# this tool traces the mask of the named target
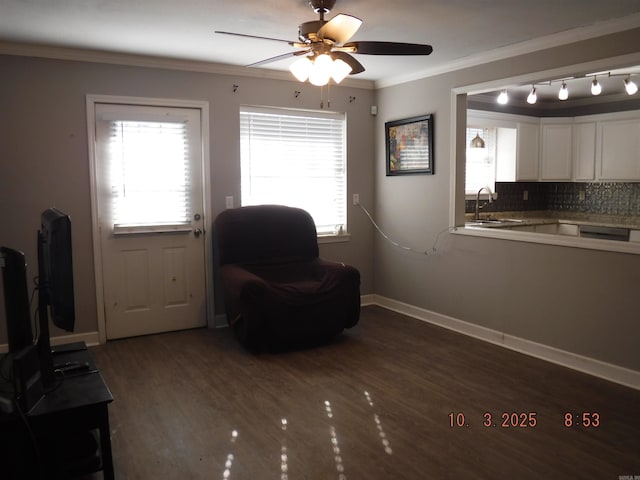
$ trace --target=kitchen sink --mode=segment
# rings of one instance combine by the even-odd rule
[[[481,219],[479,220],[474,220],[467,222],[466,221],[467,225],[502,225],[519,223],[523,223],[525,220],[517,219]]]

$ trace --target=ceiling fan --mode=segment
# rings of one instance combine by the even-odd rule
[[[432,46],[421,44],[378,41],[349,41],[362,24],[362,20],[352,15],[338,14],[327,22],[324,17],[334,6],[337,0],[309,0],[309,5],[319,16],[319,20],[304,22],[298,26],[298,41],[291,41],[268,37],[222,31],[216,31],[216,33],[251,38],[283,42],[300,49],[253,63],[247,67],[255,67],[292,57],[303,57],[289,66],[292,72],[301,82],[308,80],[315,85],[326,85],[331,77],[338,83],[349,74],[354,75],[365,71],[364,66],[350,54],[387,55],[429,55],[433,50]]]

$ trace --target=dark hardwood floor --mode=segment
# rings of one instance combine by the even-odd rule
[[[315,479],[492,479],[612,479],[640,474],[640,392],[502,348],[379,308],[365,307],[359,324],[330,344],[312,349],[278,354],[249,354],[237,343],[229,329],[193,330],[109,342],[91,349],[116,400],[109,406],[116,479]],[[565,426],[565,413],[572,412],[571,427]],[[592,426],[580,426],[583,411]],[[483,426],[486,411],[492,416],[488,427]]]

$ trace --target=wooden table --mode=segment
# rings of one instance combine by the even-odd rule
[[[108,408],[108,404],[113,401],[113,397],[100,372],[97,368],[90,351],[81,343],[67,345],[57,351],[54,346],[54,366],[70,362],[86,362],[90,365],[88,371],[73,372],[62,378],[59,386],[48,393],[34,406],[27,412],[26,417],[36,439],[47,437],[55,440],[58,431],[69,434],[86,432],[97,429],[99,433],[101,463],[100,468],[103,472],[103,479],[114,479]]]

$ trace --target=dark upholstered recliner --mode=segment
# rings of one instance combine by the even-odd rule
[[[319,343],[330,339],[358,322],[360,310],[360,275],[358,269],[344,264],[320,259],[315,225],[311,216],[305,210],[277,205],[261,205],[225,210],[215,220],[214,226],[227,318],[241,343],[252,350],[289,348]]]

